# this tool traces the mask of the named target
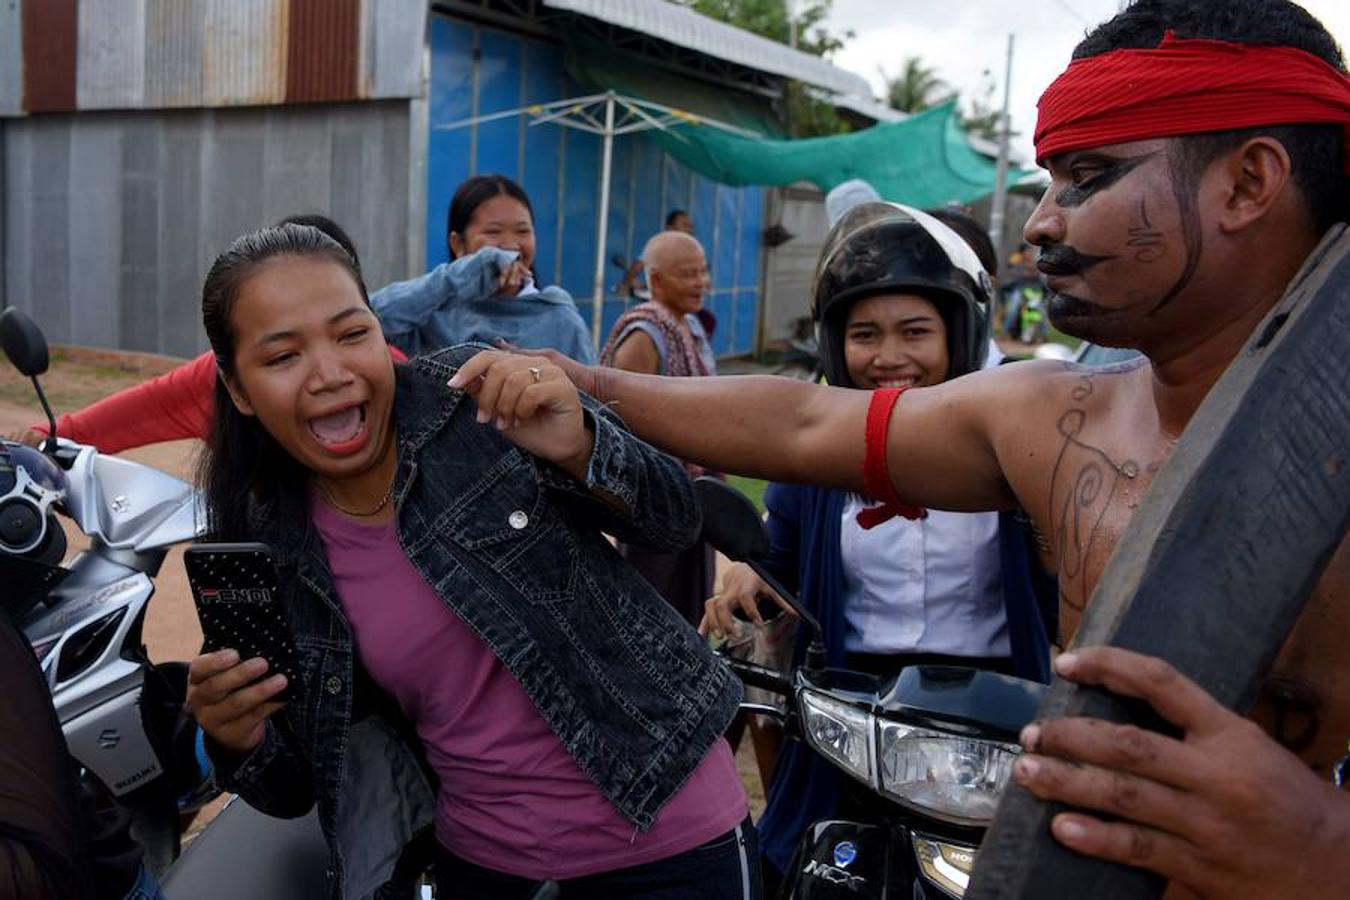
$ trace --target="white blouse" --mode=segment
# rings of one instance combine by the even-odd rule
[[[978,657],[994,657],[1010,655],[998,538],[998,513],[958,513],[930,510],[926,519],[912,521],[897,517],[867,531],[857,524],[856,514],[867,505],[859,495],[849,495],[844,507],[841,531],[841,550],[845,581],[846,651],[889,654],[917,652]]]

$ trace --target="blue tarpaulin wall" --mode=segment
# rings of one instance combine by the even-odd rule
[[[459,182],[473,174],[501,173],[521,183],[532,201],[536,220],[536,272],[543,283],[561,285],[573,295],[584,320],[590,323],[601,165],[601,137],[550,124],[528,126],[525,116],[451,130],[437,130],[436,126],[512,109],[596,92],[569,79],[560,46],[439,15],[431,16],[431,62],[427,188],[426,259],[429,268],[447,260],[446,219],[449,202]],[[707,304],[719,319],[713,346],[719,357],[753,352],[759,318],[763,189],[720,185],[696,174],[665,153],[654,140],[639,134],[616,137],[605,257],[636,258],[649,237],[662,229],[667,212],[678,207],[690,211],[711,267],[712,287]],[[605,334],[626,305],[622,299],[610,298],[604,307]],[[607,263],[605,282],[609,291],[622,279],[622,270]]]

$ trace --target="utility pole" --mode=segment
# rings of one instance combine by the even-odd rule
[[[784,0],[789,27],[789,46],[796,50],[798,41],[797,23],[794,9],[795,5],[794,0]]]
[[[992,200],[990,219],[990,236],[999,259],[999,269],[1003,268],[1005,257],[1004,239],[1007,199],[1007,181],[1009,164],[1010,132],[1010,91],[1014,45],[1014,35],[1009,33],[1007,43],[1007,52],[1005,78],[995,190]]]

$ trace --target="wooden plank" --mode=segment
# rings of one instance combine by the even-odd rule
[[[1118,545],[1093,596],[1075,641],[1078,646],[1110,644],[1165,658],[1231,709],[1247,709],[1324,568],[1350,526],[1350,231],[1340,225],[1316,249],[1284,297],[1261,324],[1194,416]],[[1064,806],[1044,803],[1014,784],[1008,791],[982,847],[966,900],[1020,900],[1091,897],[1095,900],[1144,900],[1161,894],[1164,881],[1141,870],[1089,859],[1063,848],[1050,836],[1049,821]],[[1042,707],[1041,717],[1086,716],[1152,725],[1151,713],[1099,689],[1083,689],[1057,678]]]

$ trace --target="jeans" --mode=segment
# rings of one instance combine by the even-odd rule
[[[537,897],[561,900],[761,900],[757,834],[748,816],[740,826],[692,850],[642,865],[558,882],[542,883],[480,867],[459,858],[442,848],[434,865],[438,900],[533,900]]]
[[[154,876],[142,865],[137,881],[123,900],[167,900]]]

